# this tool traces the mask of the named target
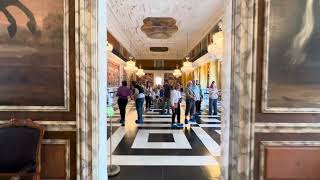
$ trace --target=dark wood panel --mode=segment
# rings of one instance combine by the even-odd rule
[[[258,3],[259,7],[258,8],[258,24],[257,51],[257,74],[256,79],[257,77],[256,86],[256,122],[273,122],[277,123],[282,122],[297,123],[302,122],[307,123],[311,123],[320,122],[320,114],[278,114],[262,113],[261,110],[262,85],[262,78],[263,56],[263,50],[264,46],[263,42],[264,34],[264,6],[265,8],[264,0],[259,0]]]
[[[45,135],[44,139],[68,139],[70,142],[70,158],[69,156],[70,164],[70,179],[72,180],[76,180],[77,173],[77,169],[76,142],[76,132],[46,132]],[[63,168],[52,168],[52,163],[53,164],[62,164],[64,161],[64,156],[59,158],[53,158],[53,155],[48,153],[45,157],[43,157],[42,161],[49,162],[50,162],[51,165],[46,167],[48,167],[48,169],[43,169],[45,168],[44,166],[42,170],[47,174],[51,176],[55,174],[56,172],[60,174],[61,176],[61,169]],[[49,151],[51,151],[56,155],[62,155],[62,147],[59,147],[59,149],[56,145],[54,148]],[[53,160],[58,162],[53,162],[52,159],[55,159]],[[45,178],[50,178],[48,177],[42,177]],[[60,179],[58,178],[52,178],[55,179]]]
[[[48,178],[55,178],[53,179],[60,178],[66,178],[66,145],[60,144],[43,144],[42,147],[42,153],[41,160],[42,160],[41,164],[42,168],[41,173],[41,177]]]
[[[290,147],[286,146],[282,147],[275,147],[269,146],[271,147],[266,147],[265,172],[265,177],[267,180],[276,179],[320,179],[320,173],[319,169],[320,165],[320,147]]]
[[[121,46],[118,40],[109,32],[107,32],[107,39],[109,43],[113,45],[113,48],[119,52],[120,52],[120,46]]]
[[[69,73],[69,81],[70,103],[70,111],[68,112],[0,112],[0,120],[6,120],[10,119],[14,117],[18,119],[23,119],[30,118],[34,120],[41,120],[48,121],[52,120],[57,121],[75,121],[76,119],[76,95],[75,62],[75,12],[75,8],[74,1],[69,1],[69,12],[70,10],[69,17],[70,26],[69,31],[69,68],[70,66]],[[31,88],[36,88],[34,87],[28,87]],[[38,69],[34,69],[35,71]],[[60,72],[58,73],[62,73],[64,72]]]
[[[320,139],[320,134],[318,133],[310,133],[306,134],[298,133],[255,133],[255,137],[254,156],[254,179],[259,179],[259,174],[260,154],[260,147],[261,141],[319,141]],[[288,170],[286,166],[284,166],[283,169]]]
[[[157,69],[154,65],[154,60],[148,60],[145,59],[141,60],[137,60],[136,63],[138,67],[141,63],[143,69],[149,70],[172,70],[176,69],[176,68],[177,63],[180,69],[182,66],[183,60],[164,60],[164,67],[161,68],[163,69],[160,69],[158,66]]]

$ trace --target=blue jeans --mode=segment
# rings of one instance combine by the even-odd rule
[[[143,123],[143,118],[142,113],[143,115],[143,110],[144,98],[140,98],[136,99],[135,103],[138,117],[138,121],[139,123]]]
[[[217,103],[218,99],[209,99],[209,114],[211,115],[212,114],[212,110],[214,110],[214,113],[216,116],[217,112]]]

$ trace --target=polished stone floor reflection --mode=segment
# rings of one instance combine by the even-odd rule
[[[121,173],[117,176],[110,179],[115,180],[174,180],[178,179],[189,180],[214,180],[219,179],[220,173],[219,163],[220,151],[220,140],[221,130],[220,115],[214,116],[207,116],[205,112],[197,118],[197,122],[185,125],[183,129],[171,129],[171,115],[161,115],[157,112],[148,112],[144,113],[144,124],[140,125],[136,125],[134,121],[137,119],[135,108],[133,102],[128,104],[127,111],[126,126],[121,126],[119,122],[120,115],[117,109],[115,117],[111,119],[112,123],[112,142],[110,147],[110,137],[111,131],[109,119],[108,124],[108,141],[109,153],[112,152],[113,164],[121,165]],[[184,114],[185,105],[183,103],[182,108],[182,114]],[[185,116],[181,116],[182,121]]]

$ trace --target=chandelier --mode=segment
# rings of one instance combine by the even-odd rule
[[[186,60],[183,64],[183,68],[182,66],[181,71],[187,74],[193,71],[194,70],[193,66],[191,62],[189,62],[189,58],[190,59],[188,55],[186,58]],[[187,34],[187,53],[189,49],[188,46],[188,32]]]
[[[133,73],[139,69],[136,67],[136,62],[133,61],[133,57],[129,57],[129,61],[127,61],[125,66],[124,69],[127,73],[129,76]]]
[[[179,78],[182,74],[181,70],[177,67],[179,66],[177,64],[175,71],[174,69],[173,75],[177,78]]]
[[[113,49],[113,45],[107,41],[107,50],[110,52],[112,52]]]
[[[140,77],[141,77],[145,75],[144,71],[141,67],[141,63],[140,66],[136,73],[137,76]]]
[[[183,64],[183,68],[182,66],[181,71],[187,74],[193,71],[194,69],[192,63],[193,62],[189,62],[189,57],[186,57],[186,60]]]

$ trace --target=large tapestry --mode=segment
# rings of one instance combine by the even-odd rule
[[[68,69],[69,63],[68,59],[69,55],[69,46],[68,42],[69,36],[68,30],[69,24],[69,18],[67,14],[68,8],[67,0],[2,0],[0,3],[0,110],[30,110],[34,111],[51,110],[68,110]]]
[[[172,73],[164,73],[164,80],[168,80],[168,81],[171,86],[175,86],[177,83],[181,84],[182,80],[180,76],[180,78],[176,78]]]
[[[146,73],[145,75],[140,78],[138,76],[137,80],[138,82],[145,86],[147,83],[147,82],[151,83],[151,86],[153,86],[154,78],[154,74],[152,73]]]
[[[120,84],[120,66],[119,64],[112,61],[108,61],[108,75],[107,79],[108,83],[108,87],[118,87]]]
[[[266,8],[265,17],[266,21],[264,59],[264,82],[262,108],[263,112],[269,112],[273,113],[282,112],[319,112],[320,108],[320,95],[319,91],[320,87],[320,53],[319,49],[320,45],[320,0],[266,0]]]

